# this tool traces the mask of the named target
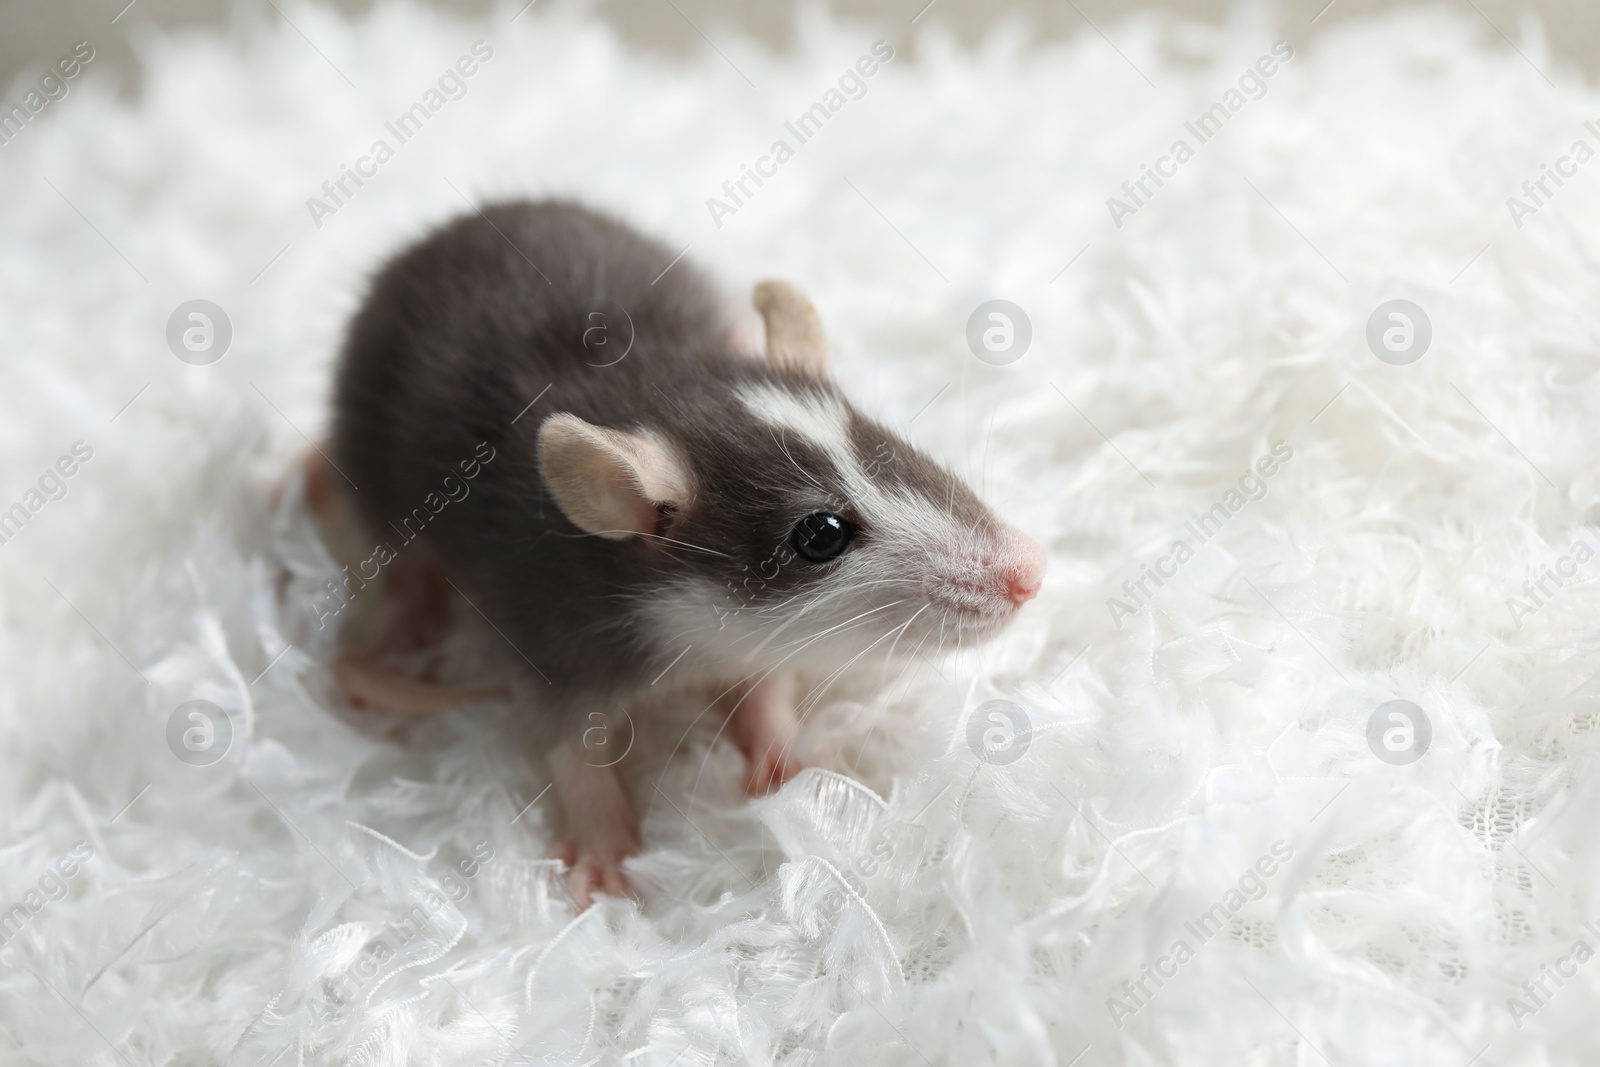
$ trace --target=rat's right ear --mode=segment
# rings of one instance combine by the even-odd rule
[[[826,345],[819,317],[812,302],[798,290],[785,282],[769,280],[756,285],[753,296],[753,304],[764,320],[766,331],[766,353],[768,361],[775,366],[819,377],[827,374]]]
[[[540,472],[559,508],[580,530],[616,541],[636,535],[658,533],[665,515],[685,507],[691,495],[691,481],[685,468],[666,445],[649,432],[624,432],[596,426],[565,412],[548,417],[539,430],[537,449]]]

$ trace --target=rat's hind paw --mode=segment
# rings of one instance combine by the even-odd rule
[[[407,676],[368,659],[345,657],[334,662],[333,675],[355,707],[376,709],[406,716],[429,714],[472,703],[509,699],[509,691],[504,687],[474,687],[443,684]]]

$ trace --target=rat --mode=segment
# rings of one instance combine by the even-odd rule
[[[656,681],[710,689],[749,765],[748,793],[766,793],[797,773],[802,679],[832,678],[863,657],[970,646],[996,634],[1041,587],[1046,557],[1030,539],[998,518],[958,477],[850,403],[828,375],[826,343],[814,305],[792,286],[768,280],[753,290],[766,333],[764,355],[741,349],[714,286],[692,262],[614,218],[571,201],[499,202],[449,221],[401,251],[378,272],[346,335],[336,369],[330,449],[312,456],[306,494],[313,509],[342,509],[356,526],[355,542],[380,543],[359,574],[381,568],[394,606],[382,643],[418,648],[437,638],[440,619],[458,594],[505,639],[509,687],[459,689],[401,675],[372,650],[343,657],[334,672],[352,698],[418,714],[480,699],[509,699],[538,719],[566,838],[557,849],[580,907],[597,892],[627,893],[621,862],[641,847],[634,809],[615,767],[585,753],[591,725],[627,713]]]

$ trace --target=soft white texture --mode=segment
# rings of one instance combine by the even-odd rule
[[[1600,650],[1594,563],[1519,627],[1506,598],[1595,531],[1599,430],[1596,162],[1518,230],[1504,201],[1600,119],[1600,97],[1557,68],[1526,29],[1514,54],[1465,6],[1348,25],[1297,56],[1120,231],[1104,204],[1272,44],[1267,20],[1240,17],[1224,33],[1142,19],[1084,34],[1039,52],[1010,24],[973,51],[914,30],[804,20],[796,55],[776,58],[723,32],[683,64],[624,48],[593,18],[541,6],[476,25],[397,5],[354,23],[288,3],[228,35],[149,40],[145,96],[119,105],[91,73],[0,154],[1,508],[81,438],[95,455],[1,552],[0,908],[21,901],[80,838],[95,854],[0,954],[0,1064],[1313,1064],[1486,1064],[1591,1063],[1600,963],[1588,962],[1519,1030],[1507,1003],[1600,919],[1596,842]],[[465,209],[465,196],[574,192],[682,245],[741,298],[760,276],[792,278],[820,307],[839,376],[864,405],[903,426],[916,440],[960,469],[1052,556],[1044,593],[992,648],[900,675],[867,670],[832,691],[804,740],[815,770],[759,805],[741,799],[742,761],[691,709],[644,720],[628,778],[645,813],[640,905],[613,901],[575,918],[546,859],[553,819],[539,762],[506,708],[448,714],[387,737],[339,706],[305,601],[334,570],[290,497],[275,511],[271,492],[325,423],[329,361],[368,270],[427,225]],[[481,37],[495,56],[350,203],[316,229],[304,204]],[[719,230],[704,204],[881,37],[899,54]],[[1106,605],[1279,439],[1294,456],[1137,616],[1116,628]],[[1107,1005],[1280,840],[1294,859],[1119,1030]],[[1392,295],[1422,302],[1436,329],[1431,352],[1407,368],[1379,363],[1361,339],[1369,311]],[[163,739],[173,708],[197,697],[231,709],[238,733],[226,759],[206,769],[180,764]],[[1029,310],[1034,346],[1009,368],[978,363],[962,338],[970,310],[997,295]],[[195,296],[227,308],[236,337],[221,363],[191,368],[166,351],[166,316]],[[1020,761],[982,765],[966,745],[968,712],[996,696],[1023,705],[1038,731]],[[1365,742],[1369,714],[1396,697],[1427,710],[1433,747],[1411,767],[1379,762]],[[328,997],[373,939],[420,903],[433,921],[338,1007]],[[447,882],[481,840],[494,852],[470,880]]]

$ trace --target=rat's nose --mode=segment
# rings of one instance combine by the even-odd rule
[[[1003,580],[1007,595],[1013,606],[1018,607],[1035,597],[1041,588],[1047,562],[1043,551],[1029,539],[1016,534],[1011,545],[1011,558],[1004,569]]]
[[[1034,598],[1037,594],[1042,584],[1038,578],[1027,578],[1011,575],[1006,580],[1008,596],[1015,605],[1019,606]]]

